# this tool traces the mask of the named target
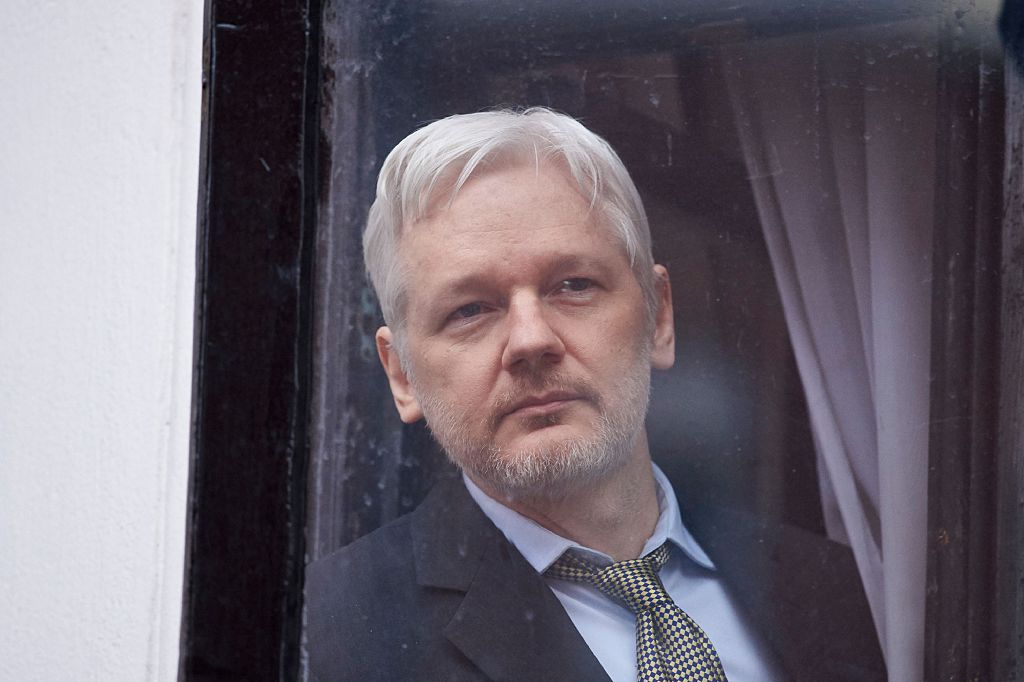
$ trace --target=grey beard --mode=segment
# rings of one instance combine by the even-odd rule
[[[649,401],[650,382],[649,353],[640,353],[634,368],[617,387],[613,396],[601,396],[587,384],[562,380],[556,374],[546,378],[533,378],[523,383],[538,391],[552,387],[567,386],[584,395],[596,408],[600,416],[593,436],[570,439],[542,449],[504,450],[480,438],[473,438],[468,432],[492,433],[500,418],[493,415],[475,429],[465,428],[470,418],[456,412],[454,407],[437,396],[420,393],[420,402],[429,428],[451,461],[475,480],[488,484],[497,492],[509,498],[562,496],[605,478],[621,468],[628,460],[642,431]],[[499,399],[495,415],[504,414],[504,407],[526,392],[526,386]],[[538,427],[560,423],[558,416],[542,418]]]

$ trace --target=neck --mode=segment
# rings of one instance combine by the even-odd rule
[[[645,434],[641,435],[628,461],[617,471],[594,483],[558,496],[530,496],[511,498],[498,494],[484,482],[474,479],[475,483],[491,497],[549,530],[584,546],[607,554],[617,561],[636,559],[656,526],[659,515],[655,482]]]

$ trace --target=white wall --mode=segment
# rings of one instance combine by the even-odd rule
[[[0,680],[171,680],[176,679],[183,563],[190,393],[201,71],[202,0],[176,0],[63,2],[6,0],[0,27],[0,404]]]

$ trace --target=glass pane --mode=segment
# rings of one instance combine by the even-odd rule
[[[948,295],[933,287],[933,254],[946,253],[947,216],[971,215],[980,234],[995,234],[1001,165],[1001,56],[992,29],[997,8],[992,2],[953,9],[934,3],[865,3],[833,9],[790,2],[735,8],[709,3],[435,2],[395,3],[382,13],[351,3],[329,3],[324,21],[324,158],[316,399],[322,410],[313,443],[310,559],[316,559],[415,507],[435,480],[454,474],[423,425],[401,426],[376,355],[372,334],[383,321],[361,272],[360,236],[381,162],[396,143],[423,124],[452,114],[542,105],[569,114],[606,139],[619,153],[641,194],[651,223],[655,260],[668,268],[673,284],[678,361],[670,371],[654,373],[647,427],[653,457],[671,481],[687,518],[713,506],[739,510],[765,525],[848,546],[852,574],[862,579],[871,616],[849,640],[881,643],[893,676],[921,677],[924,639],[929,429],[934,308]],[[819,572],[841,574],[822,557]]]

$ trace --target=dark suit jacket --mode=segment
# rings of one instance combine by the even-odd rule
[[[327,682],[338,680],[608,680],[604,671],[545,582],[474,503],[460,480],[441,482],[418,509],[310,566],[307,573],[308,642],[312,679]],[[796,528],[772,529],[737,513],[719,512],[684,518],[753,623],[773,648],[792,680],[884,680],[884,666],[863,591],[849,549]]]

